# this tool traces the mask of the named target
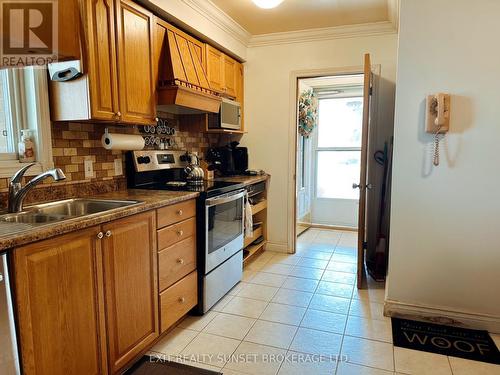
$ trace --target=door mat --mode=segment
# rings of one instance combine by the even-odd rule
[[[392,324],[393,342],[395,346],[422,351],[496,364],[500,364],[500,353],[495,343],[489,335],[487,331],[467,329],[416,321],[392,318]]]
[[[220,375],[221,373],[190,366],[180,363],[161,360],[157,358],[148,356],[144,356],[131,368],[123,375]]]

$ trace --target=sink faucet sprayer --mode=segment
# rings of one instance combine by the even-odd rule
[[[23,211],[23,202],[25,197],[29,191],[48,177],[52,177],[56,181],[64,180],[66,177],[61,169],[57,168],[45,171],[32,179],[23,187],[21,185],[21,181],[26,171],[37,163],[31,163],[17,171],[12,177],[9,184],[8,211],[10,213]]]

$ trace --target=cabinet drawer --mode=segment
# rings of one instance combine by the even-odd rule
[[[189,237],[163,250],[158,254],[159,266],[159,283],[160,291],[162,291],[183,277],[196,269],[196,241],[195,237]]]
[[[160,251],[169,247],[180,241],[196,235],[196,221],[194,217],[190,219],[186,220],[159,230],[157,231],[158,239],[158,248]]]
[[[196,200],[191,200],[183,202],[177,204],[161,208],[157,210],[157,222],[158,228],[162,228],[173,224],[178,222],[195,216],[196,212]]]
[[[160,294],[160,305],[161,327],[161,332],[163,332],[172,326],[177,321],[191,310],[197,303],[197,272],[194,271],[170,287]]]

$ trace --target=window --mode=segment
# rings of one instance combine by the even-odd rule
[[[350,97],[348,98],[332,98],[319,100],[319,115],[317,135],[316,160],[317,164],[316,179],[316,197],[321,198],[350,199],[359,199],[359,191],[352,188],[352,183],[359,181],[361,146],[363,103],[363,97]]]
[[[9,177],[22,166],[18,159],[18,143],[21,129],[31,129],[35,146],[37,165],[31,168],[28,174],[36,174],[53,166],[49,108],[47,74],[46,68],[38,67],[27,67],[25,68],[12,68],[0,70],[0,177]]]

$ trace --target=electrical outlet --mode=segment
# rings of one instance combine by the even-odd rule
[[[94,177],[93,162],[93,161],[89,159],[90,160],[84,160],[84,167],[85,179],[89,179]]]
[[[116,159],[115,158],[114,163],[115,176],[119,176],[123,174],[123,168],[122,159]]]

